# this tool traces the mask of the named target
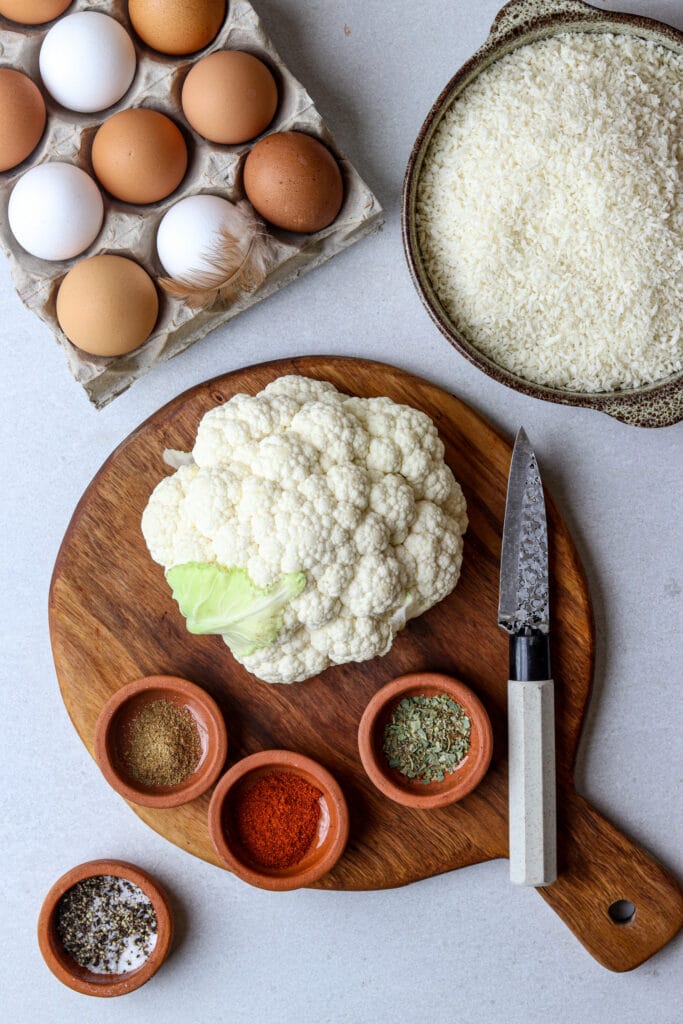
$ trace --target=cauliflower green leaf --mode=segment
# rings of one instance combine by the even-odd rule
[[[303,572],[285,574],[268,588],[257,587],[244,569],[223,567],[215,564],[190,562],[170,567],[165,574],[181,613],[185,616],[188,631],[194,634],[220,634],[236,657],[243,658],[274,643],[282,627],[286,607],[306,586],[306,576]]]

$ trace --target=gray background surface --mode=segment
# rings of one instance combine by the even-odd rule
[[[408,278],[400,243],[399,198],[403,171],[414,136],[438,91],[485,37],[499,0],[307,0],[259,0],[256,4],[285,60],[310,90],[337,138],[386,207],[386,228],[155,371],[103,412],[96,413],[68,375],[62,353],[43,326],[15,299],[5,261],[0,262],[2,527],[0,531],[1,837],[3,888],[0,915],[0,1018],[20,1024],[77,1021],[294,1024],[411,1024],[426,1021],[528,1022],[673,1024],[680,1021],[681,938],[632,974],[616,976],[599,967],[534,891],[509,886],[506,861],[491,862],[387,893],[334,894],[303,891],[278,896],[258,891],[173,847],[148,829],[105,784],[79,740],[61,703],[48,643],[46,601],[53,560],[77,499],[106,456],[137,424],[180,391],[216,374],[258,361],[300,353],[334,352],[395,362],[457,393],[510,435],[522,421],[534,442],[546,481],[571,525],[589,575],[597,625],[598,657],[594,696],[578,759],[577,786],[605,814],[683,876],[681,813],[681,528],[683,427],[639,432],[591,411],[566,409],[524,398],[482,376],[451,350],[427,318]],[[152,983],[122,1000],[91,1001],[62,987],[44,967],[34,938],[35,922],[43,895],[57,877],[74,864],[101,855],[127,858],[155,872],[173,893],[179,925],[176,951]],[[602,5],[648,13],[683,27],[683,0],[624,1]]]

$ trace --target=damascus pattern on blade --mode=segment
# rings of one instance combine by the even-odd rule
[[[535,455],[531,454],[522,501],[516,587],[517,601],[517,614],[510,626],[513,632],[520,632],[526,627],[544,632],[549,632],[547,524],[542,486]]]
[[[547,526],[542,485],[536,458],[525,431],[520,427],[513,451],[506,505],[501,558],[499,625],[511,634],[534,632],[549,633],[548,566]]]

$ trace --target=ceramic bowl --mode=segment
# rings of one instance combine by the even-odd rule
[[[167,808],[190,802],[203,794],[214,784],[223,768],[227,752],[227,732],[222,714],[213,698],[199,686],[184,679],[170,676],[149,676],[124,686],[112,696],[102,708],[95,727],[94,754],[101,771],[111,786],[128,801],[144,806]],[[145,786],[133,779],[126,768],[124,759],[126,730],[130,722],[147,704],[159,699],[165,699],[189,711],[195,722],[199,734],[202,752],[197,769],[182,782],[172,786]]]
[[[57,880],[45,898],[39,917],[37,931],[40,950],[49,969],[63,984],[82,994],[99,997],[112,997],[126,994],[139,988],[153,976],[167,957],[173,936],[173,917],[168,897],[157,881],[145,871],[131,864],[116,860],[93,860],[73,868]],[[120,877],[136,885],[152,903],[157,920],[157,939],[153,950],[141,966],[125,974],[97,974],[79,965],[65,950],[57,932],[57,906],[62,896],[79,881],[99,875]]]
[[[397,803],[405,806],[424,809],[439,808],[460,800],[476,788],[486,774],[491,760],[493,743],[491,723],[484,707],[472,690],[457,679],[437,673],[416,673],[399,677],[386,685],[376,693],[367,706],[360,721],[358,739],[361,760],[367,775],[380,792]],[[402,698],[421,695],[430,696],[446,693],[463,707],[471,722],[470,749],[460,765],[441,782],[425,783],[408,777],[390,767],[382,749],[384,729]]]
[[[216,851],[222,862],[236,875],[253,886],[269,890],[280,891],[291,890],[310,885],[330,871],[341,857],[347,842],[349,830],[348,810],[342,790],[331,774],[317,762],[303,755],[285,750],[267,750],[246,757],[233,766],[220,781],[213,793],[209,810],[209,832]],[[234,802],[238,794],[254,784],[258,779],[274,770],[297,773],[321,791],[320,803],[321,811],[317,834],[310,848],[302,860],[291,867],[280,869],[268,869],[254,862],[240,843],[232,822]]]
[[[530,396],[562,404],[600,410],[625,423],[646,427],[668,426],[683,419],[683,372],[638,389],[598,393],[573,392],[532,383],[499,366],[480,351],[453,324],[433,288],[423,263],[416,230],[416,200],[418,183],[428,147],[442,116],[468,84],[496,60],[517,48],[558,33],[575,32],[610,32],[644,37],[683,55],[683,33],[670,26],[640,16],[599,10],[580,0],[512,0],[499,13],[483,46],[451,79],[433,105],[419,133],[410,156],[404,180],[402,206],[402,227],[404,248],[413,280],[422,301],[436,325],[452,345],[473,364],[498,382]]]

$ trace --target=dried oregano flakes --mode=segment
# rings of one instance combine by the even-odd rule
[[[382,749],[390,766],[408,778],[424,783],[441,782],[459,766],[469,751],[471,734],[471,723],[462,706],[446,693],[432,696],[421,695],[405,697],[397,704],[384,728]]]

